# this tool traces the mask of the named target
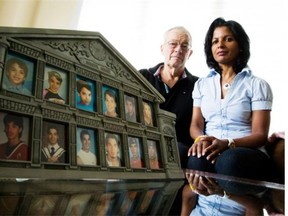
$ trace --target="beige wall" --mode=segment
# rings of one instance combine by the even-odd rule
[[[0,0],[0,26],[25,27],[45,28],[62,29],[77,29],[77,27],[82,5],[84,0]]]

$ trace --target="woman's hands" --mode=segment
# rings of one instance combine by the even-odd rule
[[[227,149],[228,144],[228,140],[227,139],[223,140],[218,139],[212,136],[202,136],[200,137],[195,139],[195,141],[189,149],[188,152],[188,156],[196,156],[199,158],[203,156],[205,156],[207,160],[211,161],[214,164],[217,158],[221,153],[222,152]]]
[[[186,176],[187,179],[189,183],[189,185],[192,191],[195,193],[207,196],[209,195],[216,194],[223,196],[223,190],[213,178],[209,178],[201,175],[191,173],[187,173]]]

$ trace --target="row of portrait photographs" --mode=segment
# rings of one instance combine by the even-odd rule
[[[34,95],[34,82],[33,78],[35,77],[35,62],[19,55],[12,53],[8,53],[6,58],[2,84],[2,88],[8,91],[31,96]],[[60,104],[69,104],[68,93],[69,86],[68,85],[68,76],[66,72],[55,67],[50,66],[46,66],[44,71],[43,98],[45,100]],[[94,81],[85,78],[77,75],[76,80],[76,108],[91,112],[96,112],[96,85]],[[102,106],[103,114],[110,117],[120,117],[119,93],[117,89],[103,85],[102,88]],[[125,120],[133,122],[140,122],[139,111],[137,104],[137,99],[135,96],[124,94]],[[154,110],[151,102],[142,101],[144,121],[145,125],[150,126],[154,126]]]
[[[11,160],[30,161],[30,156],[29,135],[30,121],[28,117],[24,117],[16,114],[12,114],[4,112],[0,112],[0,140],[0,159]],[[67,149],[67,134],[65,125],[48,121],[43,121],[42,139],[41,157],[41,161],[45,163],[67,163],[68,159]],[[77,165],[92,166],[99,165],[97,158],[100,152],[97,143],[96,133],[94,129],[81,127],[77,127],[76,135],[77,145]],[[115,133],[105,132],[105,145],[106,165],[110,167],[124,167],[124,158],[122,152],[121,135]],[[143,145],[139,137],[128,136],[128,142],[130,166],[132,168],[145,168]],[[150,169],[157,169],[162,168],[159,143],[154,140],[147,140],[149,163]]]
[[[136,215],[149,213],[149,206],[151,206],[151,201],[157,199],[158,194],[156,189],[152,189],[145,191],[128,191],[123,193],[117,192],[108,192],[99,194],[91,193],[85,193],[66,195],[45,194],[29,195],[25,197],[12,195],[6,196],[0,196],[0,203],[1,215],[12,215],[16,212],[18,212],[22,202],[26,202],[26,208],[21,209],[26,211],[27,215],[53,215],[57,212],[60,212],[64,215],[90,215],[92,210],[93,215],[110,215],[119,214],[123,215],[136,214]],[[67,205],[61,205],[63,209],[59,209],[58,203],[61,203],[62,199]],[[29,198],[30,202],[25,201]],[[66,203],[64,199],[68,201]]]

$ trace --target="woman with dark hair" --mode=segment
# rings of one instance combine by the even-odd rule
[[[197,170],[233,176],[261,180],[268,180],[270,173],[270,161],[264,146],[267,140],[270,123],[270,114],[272,107],[272,101],[273,97],[271,89],[268,83],[262,79],[253,75],[247,64],[250,56],[250,43],[249,38],[245,31],[240,24],[234,21],[226,21],[221,18],[217,18],[212,22],[206,35],[204,48],[206,56],[206,61],[208,66],[211,70],[207,77],[201,78],[196,82],[193,93],[193,115],[190,127],[190,135],[195,140],[188,152],[189,159],[187,168],[193,170]],[[183,193],[183,197],[193,191],[201,195],[204,189],[206,196],[199,196],[196,207],[192,212],[193,215],[202,215],[206,210],[199,203],[205,203],[208,205],[215,202],[223,196],[227,197],[227,192],[234,193],[230,184],[221,185],[224,190],[219,190],[215,192],[200,180],[201,190],[198,190],[198,183],[192,182],[188,180],[191,188],[187,187]],[[231,200],[228,202],[223,201],[218,210],[232,207]],[[242,208],[236,203],[235,208]],[[229,199],[233,200],[232,195]],[[205,215],[209,215],[208,211]],[[236,215],[234,211],[232,215]]]

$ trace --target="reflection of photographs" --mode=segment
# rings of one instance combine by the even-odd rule
[[[89,201],[91,197],[91,194],[75,194],[77,195],[72,195],[72,196],[66,209],[66,211],[64,215],[84,215],[84,212],[85,210],[88,206]]]
[[[77,128],[77,165],[96,165],[97,162],[95,146],[96,141],[95,140],[95,134],[93,130],[89,129],[81,128]]]
[[[136,122],[137,120],[137,116],[136,109],[137,111],[136,102],[136,98],[131,96],[125,95],[124,94],[125,108],[125,112],[126,120],[129,121]]]
[[[106,156],[106,160],[107,166],[114,167],[119,167],[122,165],[122,161],[121,146],[120,139],[119,135],[112,133],[105,133],[105,144]]]
[[[153,197],[156,191],[157,190],[150,190],[146,192],[145,196],[142,201],[140,207],[138,211],[138,214],[144,215],[142,214],[146,214],[145,215],[149,212],[147,212]]]
[[[19,201],[24,198],[22,197],[13,195],[12,197],[11,195],[5,196],[1,195],[0,198],[0,208],[1,210],[0,215],[15,215],[15,212],[18,212],[21,207],[20,207],[19,203],[22,203],[20,202]]]
[[[132,137],[128,137],[128,145],[129,149],[130,163],[131,168],[143,168],[144,166],[144,162],[142,158],[142,148],[140,147],[140,143],[139,138]]]
[[[102,96],[103,100],[102,101],[103,107],[103,111],[104,115],[112,117],[117,117],[119,116],[118,112],[118,90],[105,86],[103,86],[102,89]]]
[[[143,100],[143,109],[144,121],[145,125],[149,126],[153,126],[153,113],[151,105],[147,102],[144,102]]]
[[[77,108],[80,109],[88,111],[95,111],[94,105],[95,101],[95,87],[92,81],[91,80],[87,80],[77,77],[77,90],[76,96]]]
[[[130,215],[129,213],[134,209],[131,209],[133,202],[137,201],[136,199],[137,191],[128,191],[124,198],[124,199],[121,205],[119,211],[121,216],[122,215]]]
[[[57,163],[65,163],[66,159],[65,147],[66,139],[65,140],[66,135],[65,126],[63,125],[50,122],[43,122],[43,133],[42,138],[43,136],[42,155],[42,162]]]
[[[61,197],[54,195],[35,195],[32,199],[29,210],[28,215],[53,215],[55,214],[54,209],[57,203],[57,202]]]
[[[27,60],[23,58],[19,58],[19,56],[12,54],[8,54],[7,57],[5,64],[5,68],[4,70],[5,72],[3,76],[3,83],[2,88],[7,90],[10,91],[18,93],[27,95],[31,95],[33,90],[34,65],[35,64],[31,61]]]
[[[29,139],[29,129],[30,127],[29,122],[29,118],[23,117],[18,115],[0,112],[0,143],[1,141],[0,148],[0,159],[13,160],[22,160],[26,161],[29,160],[29,145],[28,147]]]
[[[63,104],[67,103],[67,97],[68,93],[67,88],[68,90],[67,84],[68,86],[67,78],[67,74],[64,72],[55,69],[51,67],[46,67],[45,70],[44,84],[43,97],[45,99],[56,103]]]
[[[157,144],[156,146],[156,141],[151,140],[147,140],[148,150],[149,160],[150,168],[153,169],[159,169],[161,166],[161,164],[159,160],[160,156],[159,158],[159,150]]]
[[[104,193],[106,194],[102,194],[98,201],[96,209],[95,215],[107,215],[108,210],[111,205],[111,201],[112,202],[115,195],[114,193]]]

